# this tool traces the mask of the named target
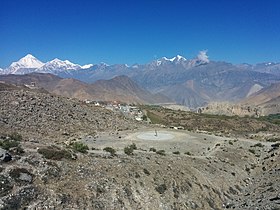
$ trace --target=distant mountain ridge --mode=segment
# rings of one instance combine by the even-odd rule
[[[28,68],[23,68],[19,65],[20,68],[14,71],[7,69],[2,70],[2,74],[23,74],[32,72],[43,73],[50,73],[65,78],[74,78],[90,84],[100,80],[109,80],[117,76],[126,75],[142,87],[154,94],[164,95],[177,103],[193,108],[203,106],[211,102],[227,101],[235,103],[248,97],[258,91],[280,81],[280,63],[265,63],[253,65],[245,64],[234,65],[229,63],[223,62],[210,61],[207,55],[206,51],[201,51],[194,59],[187,59],[182,56],[178,55],[172,58],[163,57],[146,64],[137,64],[130,66],[123,64],[119,64],[109,65],[104,63],[98,64],[90,64],[82,66],[78,64],[74,64],[67,60],[63,61],[58,59],[42,64],[42,61],[39,68],[29,68],[34,66],[27,64]]]
[[[0,75],[0,83],[4,82],[8,84],[23,85],[29,85],[34,84],[38,87],[43,88],[48,91],[55,94],[60,95],[67,97],[81,99],[79,100],[112,101],[117,101],[129,103],[150,104],[172,102],[171,100],[166,97],[159,94],[152,94],[148,91],[143,89],[136,84],[133,80],[126,76],[118,76],[112,79],[108,80],[99,80],[92,84],[88,84],[78,80],[71,78],[62,78],[48,73],[44,74],[40,73],[30,73],[32,74],[18,75]]]
[[[82,66],[81,65],[72,63],[68,60],[63,61],[57,58],[45,63],[42,62],[32,55],[31,54],[27,54],[27,55],[17,61],[12,63],[9,67],[3,70],[2,69],[2,74],[25,74],[34,72],[43,73],[49,73],[56,74],[59,72],[71,70],[78,70],[82,69],[89,68],[93,65],[89,64]]]

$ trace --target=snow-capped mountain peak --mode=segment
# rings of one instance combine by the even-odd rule
[[[178,55],[174,57],[169,59],[170,58],[164,57],[163,57],[160,59],[158,60],[163,61],[167,61],[171,62],[178,61],[183,60],[181,61],[186,61],[187,59],[180,55]]]
[[[107,67],[110,66],[110,65],[104,62],[101,62],[100,65],[103,66]]]
[[[63,61],[57,58],[54,59],[48,62],[43,66],[42,67],[37,69],[36,72],[41,72],[50,73],[59,72],[67,70],[77,70],[83,68],[80,65],[76,64],[73,63],[68,60]]]
[[[157,66],[167,63],[176,63],[180,62],[184,61],[183,62],[187,61],[187,59],[180,55],[178,55],[172,58],[162,57],[162,58],[152,62],[153,63]]]
[[[181,61],[179,60],[186,61],[187,59],[180,55],[178,55],[170,59],[169,60],[173,62],[176,61]]]
[[[269,66],[277,64],[273,62],[268,62],[264,64],[266,65],[264,66]]]
[[[44,63],[37,59],[37,58],[30,54],[28,54],[22,58],[21,59],[17,61],[12,63],[8,69],[8,73],[14,73],[12,74],[21,73],[17,70],[22,69],[34,69],[42,67],[44,64]]]
[[[210,62],[208,58],[207,52],[205,49],[204,51],[200,51],[196,58],[192,59],[189,60],[184,57],[180,55],[178,55],[172,58],[163,57],[160,59],[156,60],[151,63],[152,66],[158,66],[166,64],[177,64],[185,66],[187,68],[188,68],[200,65],[206,64]]]

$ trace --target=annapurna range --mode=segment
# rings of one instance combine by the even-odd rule
[[[163,57],[146,64],[135,64],[131,66],[124,64],[119,64],[109,65],[104,63],[81,65],[72,63],[67,60],[64,61],[57,59],[44,63],[39,60],[30,54],[11,64],[8,68],[0,70],[1,78],[8,74],[21,75],[32,73],[49,73],[62,78],[71,78],[82,81],[86,86],[100,80],[102,81],[97,83],[102,84],[107,80],[111,81],[114,77],[124,75],[129,78],[130,82],[134,82],[143,90],[147,90],[152,94],[160,95],[161,99],[166,98],[163,101],[173,102],[193,108],[204,106],[211,102],[218,102],[225,101],[235,103],[242,101],[249,97],[252,102],[253,96],[258,94],[263,88],[268,89],[271,85],[280,83],[280,63],[276,63],[270,62],[253,65],[247,64],[241,64],[235,65],[230,63],[218,61],[210,61],[205,51],[201,51],[198,56],[192,59],[187,59],[182,56],[178,55],[172,58]],[[109,82],[110,90],[115,88]],[[123,80],[118,77],[118,82]],[[71,87],[68,80],[67,86]],[[276,91],[275,87],[270,89]],[[280,90],[276,90],[279,94]]]

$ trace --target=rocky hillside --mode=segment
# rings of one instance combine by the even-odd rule
[[[49,94],[50,93],[42,93],[31,90],[27,91],[15,89],[11,91],[0,91],[1,104],[0,105],[0,123],[2,130],[11,131],[15,129],[19,132],[35,138],[40,137],[54,137],[57,139],[66,135],[67,136],[77,135],[79,133],[94,133],[98,131],[124,129],[131,129],[135,126],[125,119],[120,115],[102,108],[92,106],[84,104],[84,103],[74,99],[65,98]]]
[[[197,109],[199,113],[210,114],[216,115],[239,116],[245,116],[258,117],[264,115],[263,110],[261,107],[254,105],[246,104],[248,105],[242,104],[237,104],[222,102],[212,102],[210,103],[204,107],[201,107]]]
[[[93,107],[76,100],[61,97],[38,91],[28,90],[8,85],[0,90],[0,148],[0,209],[7,209],[187,209],[251,209],[255,208],[266,209],[277,209],[279,205],[279,153],[279,138],[271,131],[278,131],[279,126],[260,122],[257,126],[269,125],[267,132],[271,132],[271,136],[248,139],[243,138],[208,135],[185,131],[172,131],[176,138],[167,141],[141,140],[137,138],[139,132],[157,129],[161,133],[160,127],[139,123],[126,119],[122,115],[101,108]],[[205,121],[194,118],[190,125],[201,124],[201,128],[209,126],[216,130],[219,121]],[[172,119],[177,119],[181,112],[172,110],[169,112],[176,115]],[[255,124],[247,122],[246,126],[250,128]],[[241,126],[233,128],[237,133]],[[155,110],[154,114],[164,112]],[[171,133],[168,128],[163,131]]]

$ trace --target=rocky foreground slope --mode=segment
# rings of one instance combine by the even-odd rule
[[[133,154],[129,155],[125,154],[123,150],[126,145],[122,140],[127,131],[131,132],[135,129],[145,129],[148,125],[140,124],[127,119],[116,113],[100,108],[92,107],[75,100],[54,96],[47,93],[19,89],[11,87],[1,88],[0,95],[0,146],[4,149],[0,150],[1,161],[0,172],[0,209],[7,209],[280,209],[280,188],[279,141],[275,139],[271,142],[231,138],[226,138],[204,135],[197,145],[207,145],[206,148],[202,147],[200,152],[190,151],[186,154],[179,152],[161,151],[164,145],[156,147],[152,151],[140,147],[134,148]],[[103,151],[101,142],[98,148],[88,148],[86,154],[82,143],[89,139],[95,142],[102,133],[119,143],[116,154]],[[150,143],[146,142],[146,147],[149,148]],[[174,140],[174,147],[179,143]]]
[[[64,136],[77,136],[78,133],[85,134],[90,134],[99,131],[125,129],[133,129],[134,125],[122,116],[111,111],[98,107],[91,106],[74,99],[60,97],[46,93],[36,91],[13,90],[15,91],[0,91],[1,104],[0,107],[0,122],[1,128],[13,131],[19,132],[29,137],[33,136],[45,138],[65,139]]]

